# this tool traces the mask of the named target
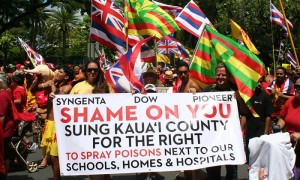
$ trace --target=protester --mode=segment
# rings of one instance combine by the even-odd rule
[[[16,75],[20,73],[23,74],[24,72],[24,67],[25,69],[24,65],[18,64],[15,65],[16,70],[14,71],[13,75]]]
[[[101,69],[97,61],[94,60],[87,63],[85,69],[85,74],[86,80],[80,82],[73,87],[70,93],[71,94],[84,94],[103,93],[112,93],[113,91],[109,86],[105,80],[103,71]],[[103,178],[106,180],[111,180],[111,179],[110,175],[91,175],[90,178],[92,180],[100,180],[98,179]]]
[[[174,79],[174,75],[172,71],[170,70],[168,70],[164,72],[163,78],[165,79],[164,82],[164,87],[173,87],[175,84]]]
[[[19,113],[21,114],[25,112],[26,111],[27,99],[26,88],[25,90],[24,83],[25,77],[24,73],[17,73],[12,76],[11,88],[13,97],[13,102],[18,112]],[[29,141],[27,137],[25,136],[21,139],[23,139],[23,142],[27,144],[27,149],[31,151],[35,150],[37,145],[36,144],[36,143]]]
[[[12,78],[11,87],[13,95],[13,101],[19,113],[23,113],[26,107],[27,102],[27,98],[26,91],[24,86],[24,82],[25,78],[24,74],[16,74],[12,76]]]
[[[151,179],[156,180],[164,180],[164,177],[158,173],[156,172],[147,172],[149,173],[144,173],[136,174],[136,179],[139,180]],[[157,93],[157,92],[156,88],[154,84],[148,84],[144,86],[144,87],[148,94],[149,93]]]
[[[7,68],[6,72],[7,70],[7,74],[5,74],[11,78],[15,70],[15,66],[12,64],[8,64]]]
[[[148,68],[146,72],[143,73],[143,79],[144,85],[150,84],[154,84],[157,87],[163,87],[163,85],[159,78],[159,77],[156,70],[152,67],[151,67],[149,68]]]
[[[67,94],[71,91],[72,87],[69,83],[69,82],[73,80],[74,76],[74,74],[73,69],[67,66],[63,66],[65,67],[60,68],[57,73],[56,73],[51,85],[51,92],[49,96],[50,101],[48,101],[47,106],[47,121],[45,124],[45,126],[42,141],[42,146],[45,150],[47,155],[47,158],[49,154],[51,158],[53,172],[54,176],[54,180],[58,180],[61,179],[59,165],[58,152],[56,134],[54,119],[53,106],[52,100],[54,99],[56,94]],[[43,162],[38,166],[47,166],[47,164],[42,164]]]
[[[164,84],[165,83],[165,79],[162,77],[164,76],[163,69],[161,65],[157,65],[155,70],[156,70],[158,76],[160,81]]]
[[[156,88],[154,84],[148,84],[144,86],[144,87],[148,94],[149,93],[156,93],[156,91],[157,93]]]
[[[189,92],[194,93],[199,92],[201,91],[201,87],[192,79],[190,78],[189,73],[189,66],[187,62],[183,61],[179,61],[179,62],[177,65],[177,72],[179,80],[180,80],[177,85],[177,92]]]
[[[30,112],[35,113],[35,111],[37,107],[36,99],[34,95],[31,91],[31,87],[33,83],[34,79],[34,75],[31,73],[25,73],[25,76],[26,86],[25,86],[27,98],[27,102],[26,106],[27,112]],[[40,142],[38,142],[38,131],[37,125],[38,121],[37,120],[32,123],[32,124],[33,142],[38,144],[38,146]]]
[[[296,72],[299,78],[300,78],[300,67],[298,67],[297,69],[296,67]]]
[[[278,67],[276,70],[276,78],[269,86],[269,93],[271,96],[274,107],[274,114],[273,112],[272,117],[276,123],[277,120],[277,117],[279,117],[281,109],[284,104],[289,98],[295,94],[294,87],[292,80],[286,77],[286,69],[283,67]]]
[[[264,134],[269,134],[270,130],[271,122],[271,115],[274,111],[272,102],[270,97],[263,89],[262,85],[264,77],[261,77],[258,81],[254,94],[250,99],[251,105],[254,110],[259,116],[260,117],[255,117],[252,113],[248,113],[246,116],[246,148],[247,152],[246,156],[247,158],[247,162],[249,162],[249,151],[247,147],[248,147],[249,141],[250,139],[255,137],[259,137]]]
[[[31,93],[35,95],[37,107],[36,108],[37,117],[41,120],[42,124],[46,125],[48,121],[47,119],[46,121],[47,115],[47,109],[48,97],[51,91],[51,86],[53,82],[54,74],[54,72],[46,65],[39,65],[34,68],[35,69],[29,70],[25,70],[25,72],[30,73],[36,74],[36,78],[33,82],[30,88]],[[43,150],[43,156],[42,161],[39,165],[38,168],[43,170],[46,166],[47,167],[49,155],[45,144],[44,146],[42,141],[40,146],[41,146]],[[45,129],[42,131],[45,132]]]
[[[47,115],[47,106],[48,96],[51,91],[51,87],[52,81],[54,77],[54,72],[46,65],[39,65],[34,68],[35,69],[29,70],[25,70],[25,72],[32,73],[36,75],[36,77],[31,86],[30,90],[34,96],[35,96],[37,105],[36,112],[38,116],[41,120],[45,120]]]
[[[268,88],[270,83],[267,82],[266,77],[267,76],[262,76],[260,79],[261,84],[260,82],[261,86],[260,84],[261,87],[261,91],[262,90],[266,92]]]
[[[300,79],[296,79],[298,80],[295,83],[295,96],[288,99],[284,105],[280,113],[280,118],[276,124],[280,126],[281,130],[283,127],[287,127],[287,130],[290,134],[291,140],[294,144],[300,140],[300,123],[299,119],[300,109]],[[295,148],[296,158],[296,162],[294,170],[294,178],[295,180],[299,180],[300,178],[300,149],[299,142],[298,144]]]
[[[241,117],[241,121],[245,121],[245,114],[246,114],[248,110],[242,98],[240,97],[238,92],[236,86],[231,83],[230,80],[230,75],[227,69],[223,63],[219,63],[216,68],[216,84],[213,84],[208,86],[201,91],[204,92],[210,92],[231,91],[235,91],[235,95],[236,99],[237,99],[239,112]],[[214,166],[216,167],[212,167],[206,168],[208,177],[211,180],[220,180],[221,178],[221,166]],[[226,172],[227,170],[226,179],[229,180],[238,180],[237,167],[236,165],[226,165]]]
[[[1,99],[0,108],[0,121],[1,125],[0,130],[0,179],[4,179],[3,180],[7,179],[7,175],[9,164],[9,157],[10,153],[9,148],[9,143],[16,129],[16,128],[13,121],[11,108],[12,96],[11,92],[9,88],[9,78],[4,72],[0,72],[0,95]]]
[[[179,61],[179,62],[177,65],[177,71],[179,79],[180,80],[178,85],[177,86],[177,92],[180,93],[188,92],[193,93],[200,92],[201,89],[199,85],[193,80],[189,77],[189,66],[187,62],[183,61]],[[195,171],[184,171],[184,173],[181,172],[176,175],[176,178],[188,180],[195,179]]]
[[[292,70],[290,79],[291,79],[294,84],[298,78],[298,74],[297,74],[296,70]]]

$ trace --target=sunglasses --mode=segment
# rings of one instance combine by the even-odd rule
[[[294,87],[296,90],[300,90],[300,84],[295,84]]]
[[[185,74],[185,75],[189,72],[187,71],[178,71],[178,74],[181,75]]]
[[[99,69],[95,68],[87,68],[86,70],[87,72],[91,72],[94,71],[95,73],[99,72]]]

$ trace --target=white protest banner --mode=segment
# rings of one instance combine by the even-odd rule
[[[129,93],[111,94],[71,95],[57,95],[53,102],[60,163],[61,174],[66,175],[116,174],[121,173],[151,172],[185,170],[189,170],[227,164],[245,164],[245,155],[236,100],[233,95],[234,92],[215,92],[211,93],[199,93],[194,95],[190,93],[159,93],[137,94],[133,95]]]

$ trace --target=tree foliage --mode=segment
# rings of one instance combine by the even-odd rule
[[[21,37],[32,47],[45,57],[86,56],[89,31],[89,18],[91,6],[91,0],[86,0],[12,0],[1,2],[0,11],[0,59],[14,59],[21,58],[25,56],[18,46],[17,37]],[[199,6],[210,20],[217,30],[223,34],[230,36],[231,31],[229,21],[231,19],[238,23],[250,37],[252,41],[261,53],[260,57],[267,65],[272,62],[272,47],[275,47],[275,53],[278,48],[281,40],[287,41],[286,48],[291,50],[291,46],[281,27],[275,24],[271,26],[270,19],[269,1],[261,0],[193,0]],[[293,36],[294,43],[299,53],[298,49],[300,34],[300,16],[298,15],[300,11],[300,3],[296,0],[290,0],[288,1],[282,1],[284,6],[287,18],[293,23],[294,27],[291,32]],[[175,32],[175,37],[180,40],[183,44],[189,48],[194,49],[198,39],[184,30]],[[70,20],[70,24],[64,23],[69,27],[65,39],[63,37],[64,27],[53,19],[48,18],[55,16],[54,12],[63,9],[61,16],[69,14],[71,17],[64,17]],[[184,7],[190,0],[156,0],[162,3]],[[115,0],[118,7],[124,7],[124,0]],[[71,20],[76,15],[82,16],[80,23]],[[278,1],[273,1],[273,3],[279,10],[280,8]],[[112,54],[113,51],[108,51]]]

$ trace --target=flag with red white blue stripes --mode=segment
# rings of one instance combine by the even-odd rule
[[[152,2],[153,2],[157,5],[162,9],[172,15],[174,18],[177,17],[182,10],[183,8],[178,6],[170,5],[159,2],[153,0]]]
[[[105,77],[107,81],[110,85],[113,88],[114,92],[123,93],[131,93],[132,91],[139,92],[144,92],[143,80],[142,75],[142,64],[143,64],[141,60],[141,49],[143,45],[153,37],[149,37],[147,38],[142,40],[136,44],[133,48],[129,48],[126,54],[120,57],[120,60],[113,65],[110,69],[105,72]]]
[[[177,41],[170,36],[164,36],[158,43],[157,45],[158,53],[163,54],[180,54],[180,52],[178,48]]]
[[[90,38],[108,47],[118,51],[124,54],[126,51],[126,37],[124,29],[124,23],[125,19],[124,18],[121,10],[117,7],[114,4],[111,0],[92,0],[91,24],[90,31]]]
[[[209,20],[197,4],[192,0],[184,7],[184,8],[181,12],[175,19],[176,23],[182,28],[192,34],[197,37],[200,37],[201,34],[205,25],[209,25],[211,24]]]
[[[291,52],[288,50],[286,54],[286,59],[295,69],[297,66],[297,64],[295,59]]]
[[[161,54],[175,54],[179,56],[183,59],[188,58],[190,57],[189,53],[181,43],[175,38],[169,35],[164,37],[159,41],[157,45],[158,53]]]
[[[34,66],[45,64],[46,64],[46,63],[43,57],[32,49],[31,47],[20,38],[18,38],[22,46],[25,50],[27,54],[30,59],[30,60]]]
[[[273,22],[279,25],[287,32],[287,28],[285,23],[283,14],[271,3],[273,2],[270,2],[270,11],[271,15],[270,18],[271,22]],[[293,24],[287,19],[288,24],[290,28],[293,28]]]

